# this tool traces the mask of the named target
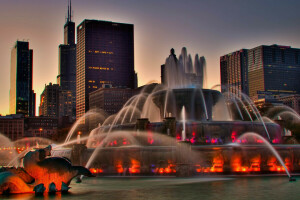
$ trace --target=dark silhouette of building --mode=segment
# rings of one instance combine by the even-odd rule
[[[70,5],[68,5],[68,14],[66,23],[64,26],[64,44],[59,45],[59,74],[57,77],[57,82],[61,88],[64,94],[65,93],[71,94],[72,102],[72,111],[71,116],[68,112],[68,117],[69,115],[70,119],[75,120],[76,116],[76,55],[75,32],[75,24],[72,20],[72,15],[71,2],[70,0]],[[69,103],[69,98],[67,98],[67,99]]]
[[[89,110],[89,93],[101,88],[103,84],[110,84],[114,87],[120,87],[133,89],[137,83],[137,79],[135,82],[134,59],[134,24],[127,24],[95,20],[84,20],[77,28],[77,53],[76,57],[77,61],[76,80],[76,118],[79,119],[85,112]]]
[[[248,53],[248,73],[249,95],[253,100],[265,99],[270,102],[275,101],[280,97],[285,96],[296,94],[300,94],[300,78],[300,49],[292,48],[289,46],[272,45],[270,46],[262,45],[249,50]]]
[[[60,92],[60,88],[58,84],[54,84],[50,83],[49,85],[45,85],[45,88],[41,95],[39,111],[39,115],[41,116],[45,116],[57,118],[59,117],[59,106],[60,106],[59,102]]]
[[[69,118],[73,115],[74,108],[73,105],[73,96],[72,91],[68,90],[61,90],[60,88],[59,93],[59,115],[60,121],[63,120],[63,122],[67,118],[69,119],[69,123],[71,123],[74,121]],[[63,118],[65,119],[60,119]]]
[[[248,50],[242,50],[228,55],[222,56],[220,60],[221,76],[221,82],[222,86],[231,87],[233,92],[239,89],[250,96],[250,98],[255,101],[261,101],[274,103],[278,102],[278,99],[282,97],[296,94],[300,94],[300,49],[292,48],[290,46],[272,45],[268,46],[266,45],[262,45]]]
[[[53,138],[51,137],[57,134],[58,126],[58,119],[54,117],[40,116],[36,117],[29,117],[25,119],[25,129],[24,131],[27,137],[34,137]]]
[[[35,94],[32,89],[33,71],[33,50],[28,48],[30,43],[22,41],[17,41],[11,52],[11,61],[10,84],[10,98],[9,103],[10,101],[9,112],[12,114],[22,114],[26,116],[35,116]]]
[[[292,95],[279,98],[279,102],[280,100],[284,105],[288,106],[294,110],[299,114],[300,114],[300,95],[298,94],[294,95]]]
[[[16,141],[14,140],[22,139],[25,135],[24,129],[25,125],[24,119],[25,119],[23,115],[21,114],[11,114],[13,115],[0,116],[0,132],[11,140]]]
[[[41,116],[45,116],[49,117],[58,118],[60,126],[64,122],[68,121],[68,123],[71,123],[70,118],[72,115],[73,108],[72,103],[73,98],[72,97],[72,92],[69,90],[62,90],[60,86],[58,84],[54,84],[50,83],[49,85],[45,85],[45,88],[41,95],[40,105],[39,110],[39,115]]]
[[[43,137],[52,138],[56,133],[57,135],[58,125],[58,120],[57,118],[41,116],[29,117],[24,117],[24,115],[20,114],[11,114],[13,115],[0,116],[0,132],[11,140],[13,141],[27,137]]]
[[[246,94],[248,94],[248,80],[247,76],[248,72],[248,53],[247,55],[248,50],[244,49],[243,49],[220,57],[221,84],[223,87],[221,88],[222,92],[230,92],[239,96],[240,96],[240,92],[242,92]]]
[[[128,88],[112,88],[110,84],[108,87],[104,84],[103,88],[99,88],[99,89],[94,91],[89,94],[89,105],[90,109],[99,109],[103,110],[108,114],[110,115],[118,113],[122,108],[127,101],[134,95],[135,90]]]

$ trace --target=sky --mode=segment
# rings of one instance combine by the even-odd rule
[[[138,74],[139,86],[155,81],[160,82],[160,67],[165,61],[171,48],[175,48],[175,53],[179,55],[182,47],[186,47],[192,58],[197,53],[201,56],[205,56],[207,63],[207,78],[208,88],[220,83],[220,56],[244,48],[252,48],[263,44],[268,45],[277,44],[291,46],[295,48],[300,48],[300,14],[299,10],[300,0],[177,0],[153,0],[149,1],[139,0],[111,0],[107,1],[93,0],[72,0],[73,20],[77,25],[85,19],[94,19],[134,24],[135,50],[135,69]],[[24,41],[29,41],[30,48],[33,49],[33,88],[37,95],[37,109],[40,101],[40,96],[46,84],[55,83],[58,72],[58,46],[63,43],[63,28],[67,11],[67,0],[0,0],[0,95],[0,114],[5,115],[9,113],[10,63],[11,50],[17,40]]]

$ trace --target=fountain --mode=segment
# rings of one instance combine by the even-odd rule
[[[152,84],[144,86],[139,93],[131,98],[117,114],[108,117],[103,111],[91,110],[74,124],[63,143],[54,145],[53,141],[34,138],[12,142],[3,137],[1,148],[13,152],[0,164],[10,166],[3,167],[0,176],[0,189],[1,194],[8,193],[35,192],[40,195],[45,192],[54,193],[58,191],[65,191],[69,189],[70,180],[79,175],[107,175],[130,176],[138,175],[157,176],[189,176],[213,174],[229,175],[256,174],[274,174],[287,173],[290,181],[296,180],[290,174],[300,172],[300,147],[296,145],[284,145],[281,135],[283,131],[279,124],[285,120],[291,120],[300,124],[300,116],[292,110],[285,107],[275,108],[262,117],[251,100],[244,94],[237,95],[229,92],[223,93],[213,89],[204,89],[206,65],[205,58],[196,55],[194,63],[184,47],[178,60],[173,49],[164,66],[163,84]],[[76,131],[82,122],[88,120],[95,121],[97,125],[87,134]],[[76,180],[81,183],[82,176]],[[19,187],[12,187],[16,183]]]
[[[173,49],[164,66],[164,85],[156,84],[147,85],[141,89],[140,93],[132,97],[117,114],[107,118],[101,125],[93,129],[86,140],[87,148],[82,151],[77,151],[82,159],[80,164],[90,168],[94,174],[120,175],[131,174],[154,175],[158,173],[165,174],[171,174],[179,176],[217,173],[218,174],[255,173],[282,173],[285,169],[285,163],[290,171],[296,172],[300,171],[300,167],[297,163],[300,154],[297,146],[282,145],[282,128],[272,120],[273,116],[261,116],[254,104],[246,95],[239,93],[241,97],[229,92],[222,94],[216,90],[202,88],[205,84],[205,59],[196,55],[194,63],[184,47],[178,60]],[[252,132],[261,136],[251,145],[244,145],[241,151],[234,143],[240,140],[242,144],[247,144],[247,138],[240,138],[246,132]],[[266,146],[260,143],[270,144],[266,141],[272,142],[272,146],[278,153],[269,154]],[[124,173],[124,168],[129,169],[134,168],[133,173]],[[281,153],[284,161],[278,159]],[[184,141],[184,146],[179,142]],[[275,164],[277,159],[280,164]],[[61,151],[56,148],[56,152]]]
[[[186,115],[185,108],[183,105],[181,113],[182,119],[183,128],[182,132],[181,141],[185,141],[186,139],[186,123],[185,125],[186,121]]]

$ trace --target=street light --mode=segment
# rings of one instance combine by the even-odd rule
[[[80,135],[83,133],[80,131],[78,131],[77,138],[77,144],[80,144]]]
[[[41,128],[39,129],[40,133],[40,138],[42,135],[43,128]]]

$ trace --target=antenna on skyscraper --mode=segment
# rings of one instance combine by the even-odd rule
[[[72,11],[71,4],[71,0],[70,1],[70,18],[69,16],[71,22],[73,20],[71,19],[72,17]]]
[[[69,19],[70,14],[69,1],[69,0],[68,1],[68,8],[67,21],[68,22],[70,21],[70,17]]]

